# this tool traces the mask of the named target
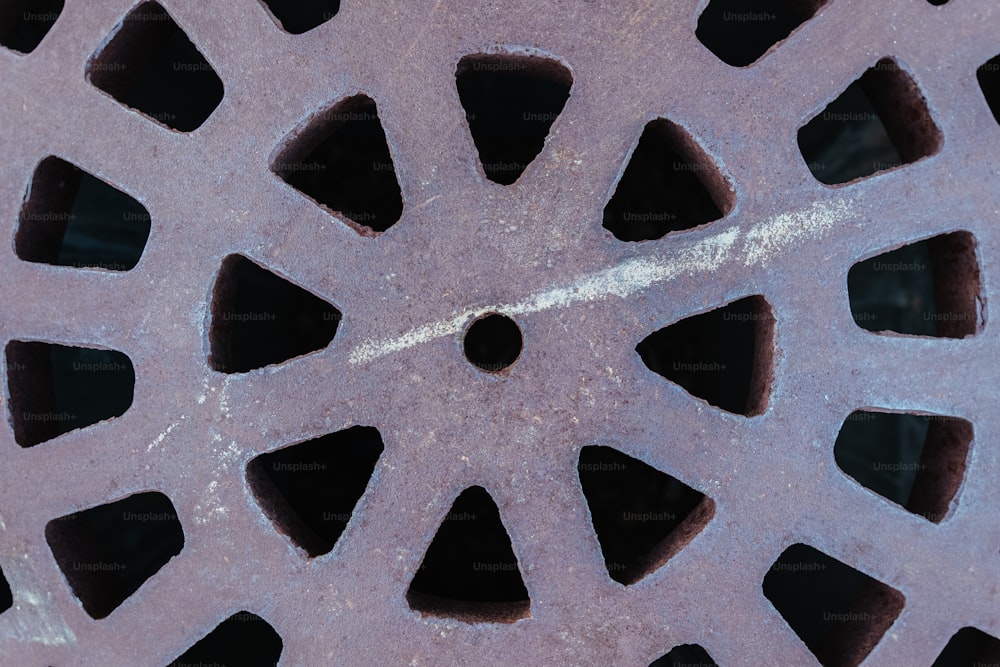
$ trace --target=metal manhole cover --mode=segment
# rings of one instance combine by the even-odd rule
[[[986,314],[998,252],[993,160],[1000,151],[997,10],[989,0],[753,3],[441,2],[225,2],[56,0],[0,4],[3,148],[0,212],[11,245],[1,257],[7,429],[0,432],[0,568],[11,592],[0,619],[0,654],[7,665],[260,664],[316,665],[561,664],[984,664],[998,659],[997,421],[993,414],[997,340]]]

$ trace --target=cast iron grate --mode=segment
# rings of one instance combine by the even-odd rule
[[[993,70],[1000,16],[990,0],[773,3],[782,22],[740,22],[724,54],[712,52],[711,15],[726,3],[441,2],[323,3],[220,0],[206,9],[188,0],[69,0],[31,53],[0,49],[0,214],[9,242],[0,262],[7,428],[0,432],[0,563],[12,604],[0,617],[0,655],[17,664],[94,665],[244,660],[222,649],[257,638],[256,659],[283,664],[648,664],[661,660],[740,664],[929,665],[936,660],[991,660],[1000,574],[995,396],[998,352],[988,312],[1000,238],[995,161],[1000,149]],[[933,417],[924,437],[878,439],[896,455],[863,449],[859,461],[927,466],[889,492],[842,461],[838,435],[856,412]],[[90,177],[125,197],[94,197],[95,219],[136,223],[85,235],[94,255],[59,259],[81,237],[23,214],[83,215],[71,181]],[[56,375],[59,350],[82,350],[125,368],[118,376]],[[928,266],[880,286],[872,261],[902,248]],[[845,92],[867,122],[812,126]],[[494,313],[515,324],[477,344],[471,328]],[[76,420],[25,419],[23,413],[59,413],[62,400],[81,404]],[[274,313],[276,326],[254,329],[249,313]],[[827,567],[816,573],[784,567],[807,560]],[[901,326],[906,311],[931,330]],[[83,562],[122,564],[110,574]],[[366,433],[357,449],[341,437]]]

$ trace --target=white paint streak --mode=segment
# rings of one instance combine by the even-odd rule
[[[805,209],[782,214],[768,220],[750,229],[746,235],[742,248],[746,267],[755,264],[764,264],[774,256],[802,242],[819,237],[850,214],[851,208],[846,200],[836,200],[831,202],[818,202]]]
[[[459,333],[469,321],[490,312],[502,312],[509,315],[531,314],[554,308],[563,308],[576,303],[600,300],[611,296],[626,298],[658,283],[667,282],[679,276],[714,271],[730,258],[734,248],[743,256],[745,265],[766,264],[777,255],[803,242],[821,236],[851,213],[850,202],[843,200],[817,202],[804,209],[784,213],[764,221],[748,230],[738,247],[739,231],[735,229],[726,230],[686,248],[681,248],[669,255],[630,259],[615,266],[587,275],[571,285],[554,287],[517,302],[470,308],[455,314],[449,318],[417,327],[397,337],[366,341],[350,352],[349,361],[353,364],[362,363],[442,337]]]
[[[228,509],[223,505],[219,495],[219,484],[217,480],[212,480],[207,486],[201,502],[194,507],[195,513],[194,519],[197,524],[202,525],[206,524],[213,519],[223,517],[228,513]]]
[[[235,441],[231,441],[228,447],[223,450],[214,450],[218,456],[218,462],[220,467],[224,470],[228,470],[232,464],[239,462],[243,453]]]
[[[154,448],[161,444],[166,437],[175,428],[179,425],[179,422],[174,422],[167,427],[167,429],[160,434],[149,444],[147,448],[147,452],[151,452]]]

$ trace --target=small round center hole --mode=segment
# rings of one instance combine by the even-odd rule
[[[475,321],[467,330],[464,341],[464,351],[468,360],[481,370],[488,372],[500,372],[511,366],[518,358],[522,350],[523,340],[519,327],[511,318],[498,314],[490,314]]]

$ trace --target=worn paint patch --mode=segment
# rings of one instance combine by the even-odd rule
[[[28,553],[24,553],[10,561],[5,561],[3,570],[13,594],[14,607],[0,619],[0,638],[17,642],[39,643],[49,646],[75,645],[77,641],[75,634],[57,609],[55,597],[35,570]]]

